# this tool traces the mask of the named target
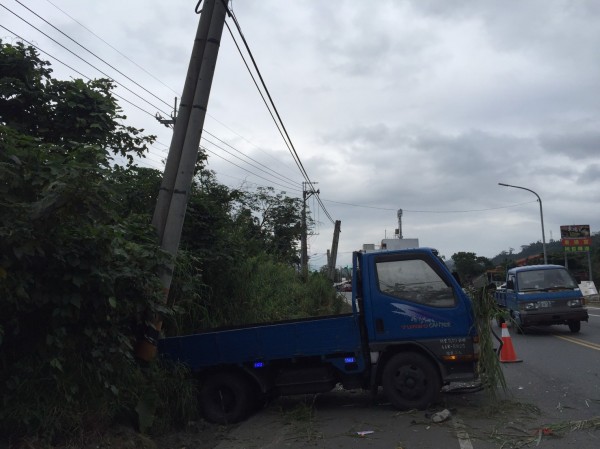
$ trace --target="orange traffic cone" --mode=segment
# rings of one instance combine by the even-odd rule
[[[522,362],[522,359],[517,359],[516,355],[509,332],[506,323],[502,323],[502,335],[501,333],[502,341],[502,345],[500,353],[500,362],[505,363],[511,363]]]

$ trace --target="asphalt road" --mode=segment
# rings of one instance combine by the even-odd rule
[[[600,305],[589,307],[590,322],[583,323],[580,334],[571,334],[567,326],[557,326],[533,328],[525,335],[510,332],[516,355],[523,362],[502,364],[509,390],[494,401],[485,392],[445,394],[441,403],[428,411],[397,412],[381,396],[373,400],[369,394],[361,391],[336,391],[322,395],[282,398],[231,430],[216,449],[285,448],[365,448],[412,449],[416,448],[473,449],[536,447],[551,449],[574,448],[584,449],[600,447],[600,397]],[[451,411],[451,418],[441,423],[433,423],[431,415],[445,409]]]

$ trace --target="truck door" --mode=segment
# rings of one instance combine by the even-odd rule
[[[371,259],[369,286],[370,296],[370,306],[365,314],[372,339],[376,341],[387,341],[455,336],[464,336],[468,334],[471,321],[466,303],[468,299],[446,268],[429,253],[423,253],[379,255]]]

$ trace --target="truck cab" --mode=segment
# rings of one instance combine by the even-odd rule
[[[495,297],[499,306],[505,309],[517,325],[517,332],[523,332],[528,326],[566,324],[572,333],[580,332],[581,321],[588,321],[588,314],[583,296],[575,279],[565,267],[558,265],[533,265],[513,268],[507,271],[505,288],[496,292]]]

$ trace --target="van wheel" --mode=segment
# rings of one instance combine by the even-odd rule
[[[571,333],[577,333],[580,331],[581,325],[581,323],[582,322],[573,320],[568,322],[568,326],[570,330]]]
[[[386,364],[382,376],[382,383],[384,394],[394,407],[402,410],[413,409],[425,409],[438,399],[441,389],[441,380],[437,368],[427,357],[417,353],[408,352],[394,355]]]
[[[221,424],[228,424],[237,422],[243,420],[247,415],[253,405],[253,391],[248,381],[242,376],[238,374],[229,372],[219,372],[211,375],[204,381],[200,390],[199,398],[200,406],[203,416],[210,422]]]

